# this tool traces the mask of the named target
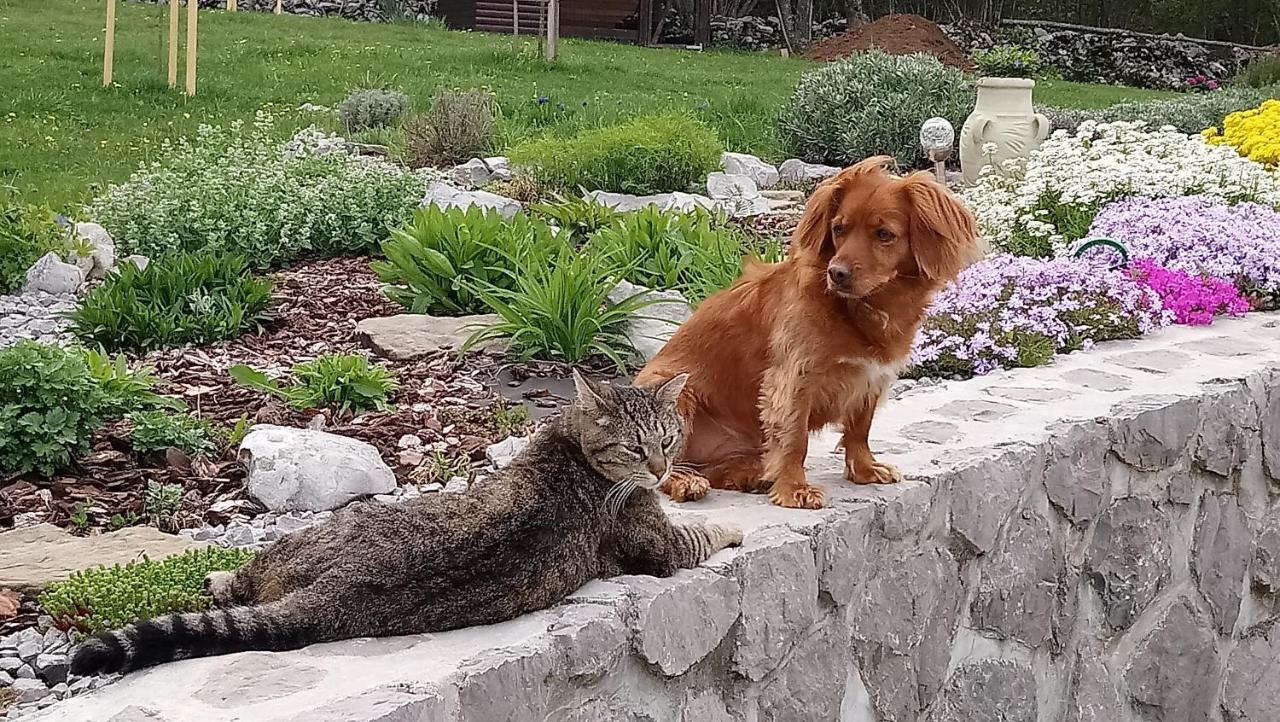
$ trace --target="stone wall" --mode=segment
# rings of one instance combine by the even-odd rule
[[[395,18],[427,19],[435,12],[436,0],[282,0],[282,11],[287,14],[317,17],[324,16],[334,16],[363,21],[383,21]],[[241,11],[274,12],[277,0],[238,0],[237,9]],[[198,0],[200,8],[225,9],[227,5],[226,0]],[[162,3],[168,0],[140,0],[141,2]]]
[[[722,492],[673,513],[737,523],[749,530],[744,546],[669,579],[625,578],[593,582],[559,607],[499,625],[434,635],[345,642],[281,654],[255,653],[177,663],[147,671],[27,720],[340,720],[496,722],[503,720],[698,722],[841,720],[848,722],[1127,722],[1276,720],[1280,702],[1280,433],[1280,319],[1258,314],[1204,329],[1174,328],[1148,341],[1107,344],[1040,369],[1007,372],[976,380],[914,389],[883,408],[872,442],[884,459],[898,463],[912,480],[893,486],[855,487],[841,481],[830,434],[813,441],[809,473],[829,489],[830,507],[818,513],[777,509],[754,497]]]

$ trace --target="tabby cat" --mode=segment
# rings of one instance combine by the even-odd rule
[[[216,572],[205,578],[206,587],[219,609],[168,615],[91,637],[75,650],[69,667],[74,674],[124,672],[172,660],[252,650],[285,650],[346,638],[432,632],[502,621],[555,604],[593,578],[627,573],[663,576],[695,566],[720,549],[741,543],[740,531],[717,525],[673,525],[660,507],[655,490],[670,471],[683,443],[683,429],[674,404],[687,378],[681,375],[656,388],[613,387],[588,381],[575,373],[577,399],[559,416],[545,423],[511,465],[461,493],[436,493],[398,504],[355,503],[326,522],[284,537],[237,572]]]

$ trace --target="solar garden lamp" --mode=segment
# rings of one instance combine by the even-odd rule
[[[920,144],[925,154],[934,164],[934,171],[939,182],[945,185],[945,162],[953,156],[953,148],[956,135],[955,130],[951,123],[942,117],[933,117],[924,122],[921,127],[919,135]]]

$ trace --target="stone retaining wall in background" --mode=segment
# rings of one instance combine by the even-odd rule
[[[667,580],[636,577],[593,582],[563,605],[504,624],[434,635],[336,643],[282,654],[256,653],[177,663],[142,673],[27,720],[340,720],[498,722],[505,720],[760,722],[828,721],[1027,722],[1272,721],[1280,707],[1280,365],[1280,321],[1264,314],[1199,329],[1176,327],[1145,341],[1107,344],[1044,367],[912,390],[881,410],[872,445],[913,479],[899,485],[857,488],[840,480],[833,435],[822,436],[811,446],[809,473],[829,489],[830,508],[817,512],[776,509],[757,497],[721,492],[673,513],[739,524],[749,531],[744,546]]]

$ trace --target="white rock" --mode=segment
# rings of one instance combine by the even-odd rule
[[[281,515],[277,521],[275,528],[280,535],[288,534],[308,527],[312,525],[314,521],[291,515]]]
[[[489,446],[486,450],[486,458],[496,468],[500,469],[509,465],[512,461],[528,444],[528,438],[510,436],[505,439]]]
[[[469,487],[466,477],[453,477],[448,482],[443,489],[443,492],[448,493],[461,493],[466,491]]]
[[[494,180],[494,171],[484,159],[472,158],[466,162],[455,166],[450,171],[450,177],[456,182],[465,187],[472,188],[479,188]]]
[[[75,224],[75,234],[88,241],[92,248],[91,260],[93,264],[86,277],[93,279],[103,278],[116,265],[116,248],[113,240],[104,227],[99,224],[90,222],[80,222]]]
[[[690,212],[700,208],[711,210],[718,208],[719,204],[709,197],[697,194],[674,192],[669,195],[669,202],[662,210],[672,210]]]
[[[673,291],[653,291],[623,280],[609,293],[609,301],[615,304],[642,292],[649,299],[656,299],[656,302],[639,310],[627,324],[626,334],[636,351],[637,356],[647,362],[652,359],[676,331],[678,327],[692,315],[692,309],[680,293]]]
[[[26,272],[26,284],[23,289],[24,293],[39,291],[52,294],[67,294],[76,292],[84,282],[84,273],[75,265],[61,261],[55,252],[50,251],[34,263]]]
[[[826,165],[806,163],[797,159],[788,159],[782,163],[779,169],[779,181],[784,184],[791,185],[801,185],[822,180],[839,172],[841,168]]]
[[[721,158],[721,165],[726,173],[742,175],[749,177],[754,181],[758,188],[771,188],[779,182],[779,172],[776,167],[753,155],[743,153],[725,152]]]
[[[318,511],[335,509],[360,496],[388,493],[397,485],[392,471],[382,460],[376,448],[365,442],[325,432],[268,425],[255,425],[240,445],[240,454],[248,467],[247,486],[248,493],[273,511],[303,510]]]
[[[405,434],[400,437],[397,442],[397,447],[402,449],[417,448],[423,446],[424,442],[420,437],[414,434]]]
[[[713,199],[743,198],[758,197],[760,193],[756,183],[750,176],[720,172],[713,172],[708,175],[707,180],[708,195]]]
[[[621,193],[615,193],[597,190],[587,193],[586,198],[619,212],[630,212],[639,210],[652,205],[664,210],[669,207],[671,200],[671,194],[660,194],[643,196]]]
[[[149,257],[139,254],[133,254],[123,259],[122,263],[131,263],[136,266],[139,270],[145,270],[149,264]]]
[[[520,203],[512,199],[482,190],[463,190],[438,181],[429,187],[420,204],[425,207],[433,204],[443,209],[456,207],[464,209],[473,205],[481,208],[494,210],[505,218],[509,219],[522,209]]]
[[[245,524],[230,524],[222,538],[223,543],[231,547],[241,547],[250,545],[256,541],[253,528]]]
[[[31,703],[49,696],[53,692],[41,681],[30,678],[19,678],[14,681],[11,688],[17,695],[17,701],[20,703]]]

